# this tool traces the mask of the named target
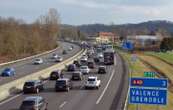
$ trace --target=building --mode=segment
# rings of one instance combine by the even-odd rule
[[[138,50],[158,50],[160,47],[161,42],[163,38],[160,37],[156,35],[137,35],[135,36],[127,36],[126,40],[130,41],[134,44],[134,48]]]
[[[100,32],[99,31],[98,36],[96,39],[97,42],[102,43],[116,42],[120,41],[119,40],[119,37],[114,34],[115,33],[109,32]]]

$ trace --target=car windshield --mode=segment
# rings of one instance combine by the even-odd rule
[[[35,101],[23,101],[22,105],[30,106],[35,105]]]
[[[34,86],[34,82],[27,82],[23,85],[26,86]]]
[[[95,81],[95,78],[89,78],[88,81]]]

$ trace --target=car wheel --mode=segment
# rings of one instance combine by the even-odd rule
[[[99,86],[97,86],[96,89],[99,89]]]

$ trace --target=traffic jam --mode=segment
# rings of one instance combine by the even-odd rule
[[[54,82],[54,88],[51,88],[56,92],[69,92],[69,91],[74,89],[75,87],[75,82],[83,82],[81,86],[82,88],[80,89],[89,90],[95,90],[99,89],[101,85],[101,81],[98,76],[99,75],[106,75],[107,73],[107,69],[110,65],[114,65],[114,56],[115,52],[112,45],[110,44],[101,44],[103,45],[99,45],[87,47],[87,51],[85,55],[84,53],[81,58],[76,60],[74,60],[72,64],[68,65],[62,70],[55,70],[50,73],[50,75],[49,79],[45,81],[39,80],[34,80],[26,81],[23,86],[23,93],[26,97],[21,102],[21,104],[19,108],[21,110],[46,110],[48,105],[48,103],[45,98],[39,95],[39,91],[40,92],[46,91],[45,83]],[[52,57],[56,62],[60,62],[63,61],[63,57],[56,55],[58,54],[53,54]],[[43,61],[41,58],[37,58],[34,62],[35,65],[39,65],[43,63]],[[69,51],[72,51],[73,48],[69,48]],[[63,54],[66,54],[65,50],[64,52],[63,50]]]

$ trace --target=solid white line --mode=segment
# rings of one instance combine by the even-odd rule
[[[8,99],[3,101],[3,102],[0,103],[0,106],[16,98],[22,95],[22,93],[17,95],[16,95]]]
[[[65,101],[58,107],[61,108],[68,102]]]
[[[115,71],[113,70],[109,80],[102,93],[96,102],[96,104],[99,104],[107,89],[113,77]]]

